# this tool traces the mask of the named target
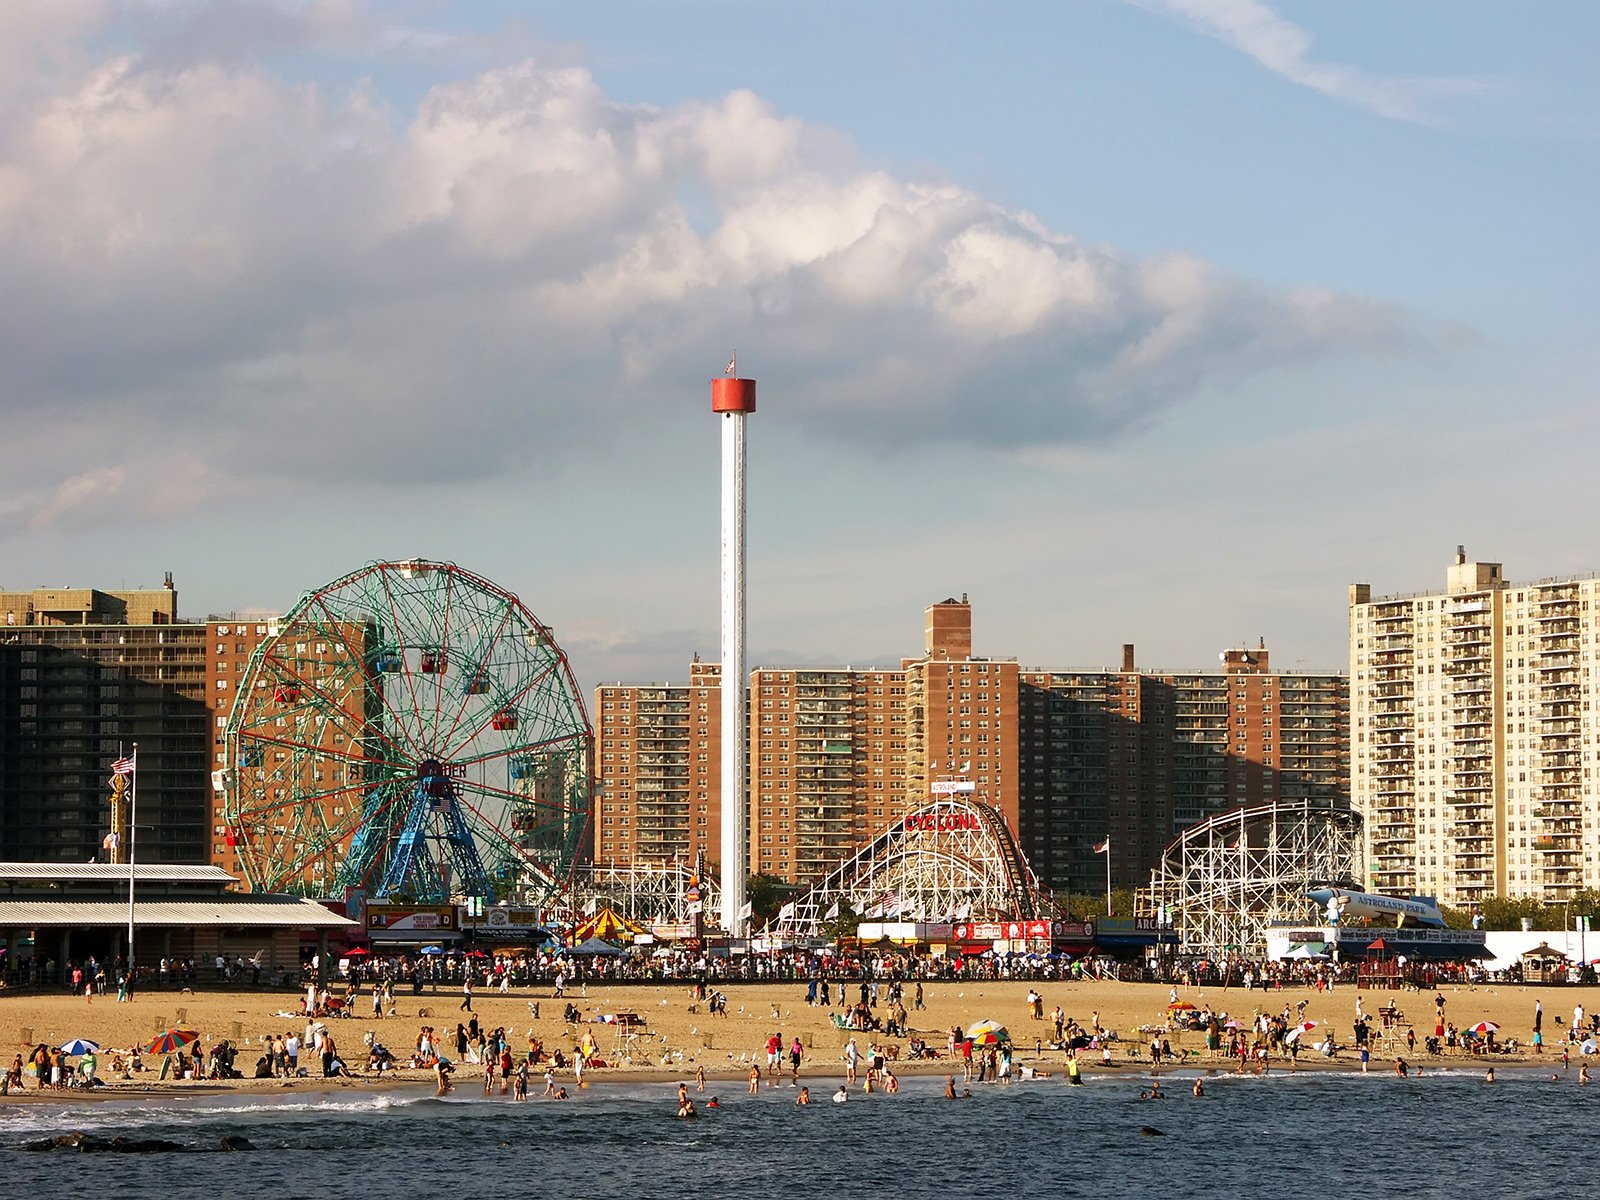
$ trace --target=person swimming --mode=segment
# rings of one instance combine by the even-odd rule
[[[802,1086],[798,1095],[796,1102],[797,1105],[810,1105],[812,1102],[808,1086]]]
[[[846,1103],[848,1099],[848,1093],[846,1085],[841,1084],[838,1090],[833,1094],[832,1098],[833,1102],[837,1104]]]

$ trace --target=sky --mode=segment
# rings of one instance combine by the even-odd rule
[[[172,571],[184,616],[277,609],[370,560],[451,560],[512,590],[555,632],[581,682],[685,680],[690,657],[718,654],[719,431],[708,389],[732,356],[760,390],[749,428],[749,649],[751,664],[889,666],[920,651],[923,607],[965,592],[974,604],[975,652],[1057,670],[1114,668],[1127,641],[1145,669],[1207,669],[1222,648],[1265,640],[1279,669],[1344,669],[1349,583],[1383,594],[1438,589],[1458,543],[1516,581],[1600,570],[1596,302],[1600,8],[1586,0],[1519,5],[1462,0],[1042,0],[1035,2],[686,0],[534,5],[486,0],[7,0],[0,26],[0,586],[153,587]]]

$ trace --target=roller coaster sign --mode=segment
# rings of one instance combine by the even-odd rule
[[[968,811],[941,811],[933,812],[912,813],[904,818],[903,827],[906,832],[922,832],[977,831],[982,828],[979,817],[975,813]]]

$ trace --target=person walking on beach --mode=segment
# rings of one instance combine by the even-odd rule
[[[791,1083],[797,1082],[800,1063],[803,1056],[803,1047],[799,1036],[795,1034],[789,1049],[789,1055],[791,1071]]]
[[[462,1001],[457,1010],[472,1013],[472,994],[473,990],[471,972],[471,967],[469,966],[463,982]]]
[[[852,1036],[847,1043],[844,1054],[847,1070],[847,1084],[855,1084],[857,1077],[857,1073],[860,1057],[860,1051],[855,1038]]]
[[[781,1033],[774,1031],[767,1040],[766,1047],[767,1074],[770,1081],[781,1069],[783,1053],[783,1044]]]

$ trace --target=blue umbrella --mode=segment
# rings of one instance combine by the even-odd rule
[[[77,1056],[89,1053],[98,1053],[100,1049],[99,1045],[95,1042],[83,1039],[73,1039],[60,1047],[61,1052],[70,1056]]]
[[[442,955],[444,952],[442,948],[438,946],[425,946],[419,952],[424,955]]]

